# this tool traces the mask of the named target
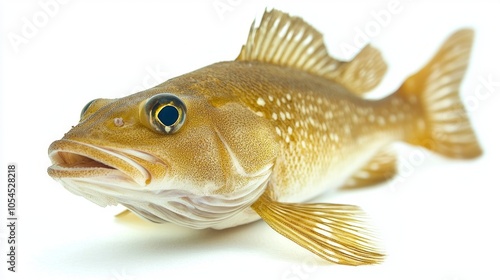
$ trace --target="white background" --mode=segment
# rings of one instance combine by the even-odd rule
[[[498,267],[500,247],[499,150],[500,90],[498,82],[488,92],[481,80],[500,81],[499,5],[484,1],[452,1],[442,2],[398,1],[400,9],[384,22],[376,23],[375,17],[387,10],[388,1],[266,1],[227,0],[185,1],[181,4],[164,1],[68,1],[46,12],[41,4],[50,1],[1,1],[0,41],[1,185],[0,270],[2,279],[165,279],[189,278],[220,279],[434,279],[444,280],[500,279]],[[419,149],[404,147],[401,155],[402,171],[396,180],[373,188],[354,191],[330,192],[317,200],[360,205],[370,214],[381,234],[388,256],[383,265],[351,267],[328,264],[276,233],[262,222],[223,231],[208,230],[196,231],[171,225],[119,222],[113,216],[119,209],[104,209],[68,192],[46,174],[48,145],[78,122],[80,111],[90,99],[121,97],[214,62],[234,59],[245,41],[251,22],[262,14],[266,7],[276,7],[305,19],[322,32],[331,55],[347,60],[353,55],[343,50],[370,27],[370,41],[381,50],[389,66],[388,74],[373,94],[384,95],[395,90],[406,77],[421,67],[452,31],[469,26],[477,31],[469,70],[462,85],[462,96],[469,101],[467,107],[485,153],[475,161],[450,161]],[[8,272],[6,260],[6,169],[9,162],[18,164],[18,260],[16,273]],[[36,24],[27,34],[28,22]]]

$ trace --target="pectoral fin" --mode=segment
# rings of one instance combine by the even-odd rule
[[[359,265],[381,263],[385,256],[377,246],[373,234],[365,224],[366,216],[360,208],[350,205],[318,203],[307,204],[291,203],[281,203],[272,199],[269,191],[264,194],[252,205],[252,209],[258,213],[264,221],[279,233],[321,257],[335,263],[349,265]]]
[[[121,223],[129,225],[138,225],[145,222],[146,221],[133,212],[127,209],[126,209],[115,215],[115,217],[119,223]]]

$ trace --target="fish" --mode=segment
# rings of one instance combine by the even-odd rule
[[[379,184],[387,181],[397,174],[397,155],[391,144],[398,142],[425,148],[444,157],[456,159],[472,159],[480,156],[482,151],[460,97],[460,86],[468,65],[474,34],[472,29],[461,29],[451,35],[422,69],[405,80],[397,90],[380,99],[367,98],[367,94],[379,84],[388,68],[379,50],[368,44],[350,61],[334,59],[327,51],[322,34],[299,17],[274,9],[265,11],[259,23],[253,22],[246,42],[235,60],[216,63],[166,81],[149,89],[121,98],[92,100],[82,109],[79,122],[49,147],[48,154],[52,163],[47,173],[71,192],[101,206],[122,205],[136,215],[156,223],[171,223],[194,229],[226,229],[262,219],[275,231],[329,262],[346,265],[365,265],[383,263],[385,253],[366,213],[357,205],[310,202],[325,192],[340,188],[355,189]]]

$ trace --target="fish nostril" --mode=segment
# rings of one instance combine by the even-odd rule
[[[115,126],[120,127],[122,127],[124,124],[123,118],[114,118],[114,122],[113,120]]]

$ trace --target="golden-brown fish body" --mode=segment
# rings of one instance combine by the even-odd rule
[[[48,169],[49,174],[69,190],[102,206],[121,204],[140,216],[155,222],[170,222],[193,228],[226,228],[250,222],[262,218],[275,230],[318,255],[332,262],[355,265],[381,262],[383,255],[372,239],[372,235],[364,226],[363,212],[355,206],[332,204],[312,204],[302,203],[329,189],[342,186],[360,187],[390,179],[396,172],[396,157],[388,150],[389,144],[400,141],[422,146],[448,157],[457,158],[473,158],[481,155],[481,151],[459,98],[458,90],[467,65],[473,34],[471,30],[461,30],[450,37],[434,57],[423,69],[406,80],[396,92],[380,100],[365,99],[363,95],[379,83],[387,68],[379,52],[370,46],[365,47],[352,61],[345,62],[333,59],[327,53],[320,34],[300,19],[277,11],[266,12],[259,27],[252,26],[248,40],[235,61],[217,63],[167,81],[153,88],[119,99],[98,99],[89,103],[82,111],[80,122],[48,148],[53,165]]]
[[[380,100],[368,100],[355,95],[338,83],[303,71],[259,62],[233,61],[214,64],[196,71],[171,80],[157,87],[163,91],[181,95],[191,91],[204,96],[207,102],[216,106],[218,102],[233,102],[244,105],[252,113],[264,119],[271,134],[275,134],[279,149],[271,177],[274,193],[280,201],[298,202],[307,200],[329,189],[341,186],[354,173],[360,169],[383,148],[396,141],[415,141],[417,135],[422,133],[425,125],[421,107],[416,99],[408,99],[398,95],[392,95]],[[241,130],[247,128],[242,125]]]
[[[365,100],[351,93],[340,84],[296,69],[257,62],[233,61],[218,63],[170,80],[152,89],[118,100],[103,100],[105,110],[100,109],[69,131],[62,140],[56,142],[51,146],[51,150],[67,149],[71,144],[76,151],[97,158],[105,155],[80,144],[111,148],[124,155],[127,150],[143,153],[142,159],[134,159],[145,169],[129,167],[121,172],[138,176],[136,183],[142,184],[158,197],[166,188],[154,189],[155,185],[169,186],[166,182],[174,174],[179,180],[175,182],[175,191],[190,191],[193,185],[202,186],[200,194],[217,194],[229,196],[237,189],[257,188],[249,182],[254,179],[243,173],[256,173],[261,175],[259,185],[270,180],[276,198],[280,201],[300,202],[305,201],[329,189],[340,186],[369,160],[383,147],[395,141],[411,138],[422,122],[421,113],[414,102],[395,95],[381,100]],[[180,137],[181,141],[166,139],[163,147],[155,142],[156,135],[133,118],[139,114],[138,104],[163,91],[182,97],[190,113],[186,127],[195,122],[200,122],[168,138]],[[260,127],[253,135],[255,143],[253,148],[250,139],[228,145],[221,128],[212,129],[220,120],[213,111],[222,106],[229,106],[242,111],[242,116],[230,115],[231,120],[241,122],[234,129],[243,130],[252,125],[244,116],[258,117]],[[190,220],[187,226],[224,228],[255,220],[260,217],[249,207],[247,210],[229,220],[198,224]],[[101,204],[124,204],[154,221],[163,221],[152,213],[126,200],[118,200],[93,193],[92,189],[78,190],[90,193],[94,199],[105,199]],[[259,169],[244,171],[233,167],[242,164],[243,152],[254,153],[252,161],[258,158],[259,165],[265,157],[268,164]],[[167,158],[148,160],[147,155],[158,155],[158,150],[167,151]],[[125,184],[110,177],[109,185],[124,188]],[[116,126],[114,121],[117,117],[124,120],[125,126]],[[50,169],[51,175],[59,176],[57,172],[68,172]],[[103,177],[99,177],[101,183],[89,182],[102,187]],[[71,177],[81,176],[71,169]],[[136,189],[134,196],[142,199]],[[116,172],[105,168],[103,172]],[[191,183],[180,184],[188,179]],[[234,154],[232,159],[227,150]],[[105,162],[112,166],[117,163]],[[82,168],[80,172],[90,172]],[[263,192],[261,187],[256,194]]]

